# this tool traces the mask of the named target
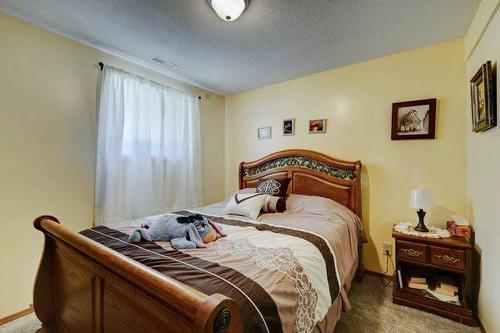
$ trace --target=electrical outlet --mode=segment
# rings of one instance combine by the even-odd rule
[[[392,256],[392,243],[390,242],[386,241],[382,243],[382,246],[383,254],[386,255]]]

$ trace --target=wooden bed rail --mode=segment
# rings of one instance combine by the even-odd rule
[[[220,333],[225,332],[243,332],[239,311],[234,301],[220,294],[208,295],[145,266],[62,226],[56,218],[51,216],[41,216],[34,220],[34,227],[45,234],[45,244],[34,287],[34,309],[43,326],[40,332],[190,332]]]

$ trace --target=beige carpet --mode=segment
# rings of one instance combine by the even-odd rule
[[[0,326],[0,333],[31,333],[35,331],[40,328],[40,323],[36,317],[34,313],[30,314],[21,318]]]
[[[391,298],[391,287],[384,287],[375,276],[366,275],[362,283],[354,283],[349,296],[352,306],[352,310],[343,314],[342,318],[335,332],[340,333],[350,332],[355,333],[373,332],[416,333],[432,332],[433,333],[456,332],[464,333],[473,332],[480,332],[479,328],[473,328],[421,311],[393,304]],[[29,333],[34,332],[41,326],[33,313],[31,315],[24,317],[0,327],[0,333]]]

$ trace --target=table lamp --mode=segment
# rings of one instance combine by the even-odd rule
[[[426,214],[425,209],[429,209],[433,207],[432,196],[430,191],[426,189],[414,189],[410,192],[409,203],[409,207],[412,208],[417,209],[417,214],[419,218],[419,224],[415,227],[415,231],[423,232],[427,232],[429,231],[424,222],[424,218]]]

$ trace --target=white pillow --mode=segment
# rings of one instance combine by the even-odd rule
[[[242,194],[255,194],[256,192],[256,188],[245,188],[240,190],[232,192],[232,193],[224,198],[223,203],[225,207],[229,201],[234,198],[234,195],[237,194],[241,195]]]
[[[224,212],[225,215],[236,215],[248,217],[255,220],[259,215],[264,203],[269,195],[267,193],[255,194],[246,194],[236,193],[228,202],[225,207]]]

